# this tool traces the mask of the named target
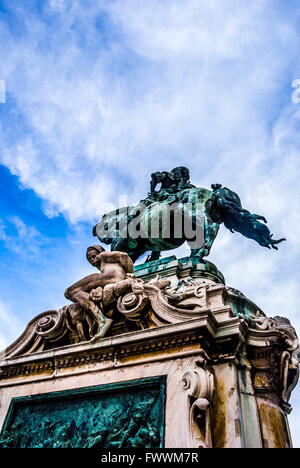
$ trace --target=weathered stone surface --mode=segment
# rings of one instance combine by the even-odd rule
[[[166,390],[164,431],[159,440],[166,447],[288,447],[292,444],[289,436],[287,416],[291,409],[289,402],[290,395],[298,380],[299,370],[298,353],[299,343],[294,329],[286,318],[269,318],[250,300],[240,292],[225,285],[223,278],[214,265],[186,259],[177,260],[172,257],[138,267],[125,279],[127,286],[123,291],[124,277],[102,288],[109,288],[106,303],[101,297],[104,316],[110,310],[112,323],[105,336],[81,340],[77,332],[77,341],[73,339],[64,314],[56,311],[41,315],[31,322],[23,335],[0,356],[0,427],[4,422],[9,408],[15,398],[65,392],[114,384],[129,386],[136,380],[166,376]],[[94,434],[95,439],[108,446],[112,442],[145,446],[155,446],[152,424],[148,427],[137,426],[126,442]],[[73,418],[74,437],[71,443],[80,445],[93,443],[87,435],[85,441],[76,436],[80,422]],[[9,431],[2,435],[3,444],[19,444]],[[55,431],[67,431],[62,420]],[[140,386],[141,395],[135,399],[143,401],[143,390]],[[133,417],[129,411],[128,422]],[[110,428],[109,416],[105,417]],[[101,398],[97,403],[101,406]]]

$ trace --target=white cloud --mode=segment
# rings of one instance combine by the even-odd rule
[[[52,9],[53,11],[58,12],[63,12],[65,10],[66,6],[65,1],[63,0],[50,0],[49,7],[50,11]]]
[[[31,31],[20,40],[8,34],[3,71],[10,90],[31,131],[19,135],[15,143],[5,145],[0,159],[29,187],[45,200],[49,213],[64,212],[71,220],[92,219],[105,210],[107,202],[115,201],[115,195],[126,192],[130,184],[132,202],[144,195],[150,174],[156,168],[168,168],[179,162],[191,165],[192,175],[201,185],[215,175],[221,178],[223,166],[230,183],[246,176],[256,160],[254,170],[260,172],[268,155],[270,142],[267,128],[272,109],[270,103],[295,56],[297,42],[293,25],[286,22],[268,0],[242,5],[235,0],[229,2],[188,0],[183,9],[181,1],[159,1],[141,2],[126,0],[120,2],[102,1],[85,5],[81,2],[50,2],[53,12],[65,5],[69,14],[55,16],[55,36],[52,23],[24,14],[24,23]],[[96,19],[104,17],[108,23],[104,32],[113,36],[106,44],[102,39],[102,25],[95,27]],[[82,28],[87,38],[82,38]],[[129,179],[127,185],[122,176]]]
[[[33,226],[25,224],[23,220],[17,216],[12,216],[6,220],[0,219],[0,241],[3,241],[6,248],[16,253],[24,259],[24,257],[30,258],[34,254],[38,254],[41,248],[46,246],[49,240],[44,236]]]

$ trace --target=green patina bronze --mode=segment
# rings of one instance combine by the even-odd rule
[[[229,189],[218,184],[212,185],[212,190],[194,187],[190,182],[189,170],[181,165],[170,172],[156,173],[152,174],[149,193],[138,205],[121,208],[104,215],[93,229],[93,235],[98,237],[101,242],[110,245],[112,251],[119,251],[126,252],[134,262],[143,254],[149,250],[153,253],[145,261],[154,261],[160,258],[161,251],[171,250],[181,246],[186,240],[191,249],[191,258],[201,260],[209,255],[212,246],[222,223],[232,232],[238,232],[244,236],[254,240],[262,246],[277,249],[276,245],[286,239],[274,240],[266,224],[266,220],[263,216],[251,213],[243,208],[240,199],[237,194]],[[157,184],[161,184],[160,188],[156,191]]]
[[[165,377],[156,377],[148,379],[100,386],[13,399],[3,429],[0,440],[0,448],[136,448],[140,447],[151,448],[163,447],[165,395]]]
[[[209,278],[218,283],[225,285],[225,279],[223,275],[214,264],[206,260],[202,260],[198,257],[185,257],[178,260],[175,256],[165,257],[155,261],[146,262],[135,266],[134,271],[136,278],[163,274],[166,270],[175,269],[179,273],[189,267],[193,275],[198,277]]]

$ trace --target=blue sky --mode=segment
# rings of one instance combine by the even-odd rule
[[[183,7],[182,0],[6,0],[0,0],[0,80],[6,81],[6,103],[0,104],[0,295],[0,348],[4,347],[16,339],[28,321],[40,312],[65,305],[64,289],[92,270],[85,260],[85,248],[95,241],[90,230],[102,213],[115,207],[121,195],[127,195],[129,205],[144,197],[148,190],[150,174],[158,170],[169,170],[178,164],[190,167],[192,184],[209,188],[211,183],[222,183],[240,194],[244,206],[251,211],[264,214],[275,237],[287,237],[288,241],[277,252],[264,249],[237,234],[233,235],[223,227],[209,257],[224,274],[227,284],[240,289],[269,315],[287,315],[300,333],[300,317],[298,312],[300,215],[299,210],[300,104],[292,101],[292,81],[300,78],[300,6],[298,0],[186,0]],[[294,410],[290,418],[295,445],[300,447],[300,390],[295,390],[292,400]],[[183,247],[176,255],[187,255]]]

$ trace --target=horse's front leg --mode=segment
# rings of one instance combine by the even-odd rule
[[[189,243],[190,247],[191,247],[191,252],[190,257],[196,257],[202,260],[203,258],[208,256],[210,252],[211,248],[216,237],[219,229],[219,225],[215,224],[212,224],[207,221],[206,220],[204,227],[204,240],[202,246],[198,248],[192,248],[193,247],[193,243]]]

